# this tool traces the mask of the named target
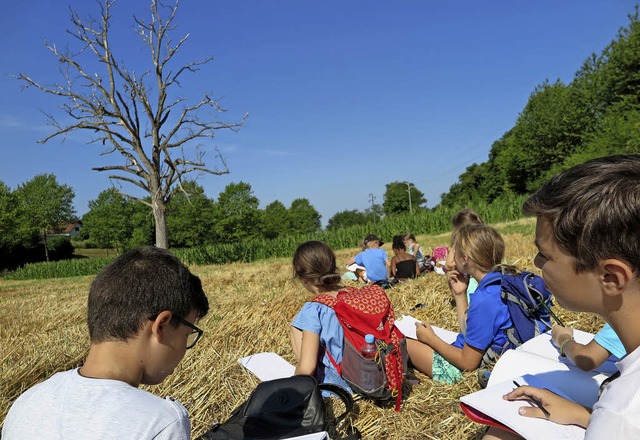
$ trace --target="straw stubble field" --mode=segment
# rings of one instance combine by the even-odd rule
[[[201,277],[211,305],[210,312],[198,325],[205,330],[205,336],[163,384],[148,388],[157,395],[173,395],[189,409],[194,437],[200,434],[217,421],[225,420],[232,410],[245,399],[259,381],[237,363],[237,358],[263,351],[274,351],[293,363],[288,333],[289,323],[302,304],[310,297],[293,278],[289,259],[278,259],[255,263],[191,268]],[[72,279],[33,281],[0,281],[0,417],[3,421],[11,403],[25,389],[59,371],[80,365],[88,349],[88,337],[85,326],[86,297],[91,277]],[[379,407],[366,400],[358,399],[351,420],[367,439],[480,439],[485,429],[468,420],[459,409],[458,397],[479,389],[475,373],[466,373],[462,382],[455,385],[441,385],[418,373],[420,381],[403,401],[401,413],[397,413],[390,407]],[[444,277],[431,273],[416,280],[404,283],[388,291],[397,315],[408,314],[414,305],[421,303],[427,305],[410,313],[418,318],[448,329],[456,329],[455,312]],[[500,226],[507,243],[506,261],[532,271],[535,249],[532,243],[532,221],[525,221]],[[601,323],[594,316],[569,314],[555,306],[556,311],[569,324],[588,331],[595,331]],[[425,248],[448,243],[448,235],[418,237]],[[356,250],[337,252],[339,264],[344,263]]]

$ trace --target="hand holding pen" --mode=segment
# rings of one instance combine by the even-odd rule
[[[530,386],[520,386],[514,380],[514,384],[519,387],[502,397],[510,401],[518,401],[522,400],[530,403],[534,406],[524,406],[519,408],[519,414],[526,417],[543,418],[561,424],[582,426],[586,428],[589,422],[590,411],[584,407],[578,404],[556,394],[546,389],[535,388]]]
[[[545,408],[539,400],[534,397],[530,396],[527,400],[532,404],[540,409],[543,413],[546,418],[549,419],[551,415],[549,411]],[[521,386],[519,383],[514,380],[513,379],[513,384],[517,387],[515,388],[520,388]]]

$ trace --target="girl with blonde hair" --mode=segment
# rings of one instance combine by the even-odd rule
[[[504,256],[505,244],[499,232],[489,225],[471,224],[462,227],[456,232],[453,247],[455,254],[455,263],[459,270],[468,274],[479,282],[472,301],[470,306],[464,294],[455,296],[457,313],[461,324],[461,332],[453,343],[449,344],[438,337],[427,322],[417,323],[417,340],[407,339],[407,346],[410,358],[415,368],[442,383],[454,383],[462,378],[461,371],[472,371],[480,366],[485,352],[491,348],[499,354],[507,343],[506,330],[513,326],[507,306],[502,301],[500,296],[502,272],[493,270],[500,265]]]

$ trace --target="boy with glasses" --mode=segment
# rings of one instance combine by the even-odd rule
[[[193,347],[203,333],[194,323],[208,312],[208,302],[198,277],[168,251],[152,247],[131,250],[117,258],[98,274],[91,286],[88,301],[88,324],[91,343],[89,353],[82,367],[57,374],[23,393],[13,404],[5,420],[2,433],[2,440],[30,438],[65,439],[91,438],[190,439],[190,426],[187,411],[180,403],[169,397],[163,399],[138,388],[140,384],[151,385],[158,384],[170,375],[185,355],[186,349]]]

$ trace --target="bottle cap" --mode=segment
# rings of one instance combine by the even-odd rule
[[[365,337],[365,342],[369,344],[373,343],[375,339],[373,334],[367,334]]]

